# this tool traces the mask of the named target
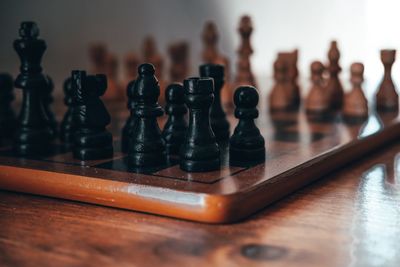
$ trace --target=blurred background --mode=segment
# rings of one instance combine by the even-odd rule
[[[380,62],[379,52],[381,48],[400,48],[400,34],[398,33],[400,2],[395,0],[329,0],[322,1],[314,0],[283,0],[279,1],[267,0],[253,0],[249,1],[233,0],[148,0],[144,1],[132,0],[118,0],[114,1],[100,0],[35,0],[1,0],[0,5],[0,25],[1,29],[0,42],[0,71],[17,75],[20,62],[12,46],[13,40],[17,38],[20,21],[31,20],[38,22],[42,38],[46,40],[48,47],[43,60],[43,66],[46,73],[53,77],[57,90],[72,69],[89,69],[88,44],[100,41],[106,44],[109,50],[121,61],[127,53],[132,51],[140,55],[143,39],[148,35],[152,35],[156,40],[159,52],[165,57],[165,64],[168,69],[167,45],[180,40],[188,41],[190,45],[190,71],[192,75],[197,73],[197,67],[201,62],[202,43],[201,34],[205,21],[212,20],[216,23],[220,36],[219,49],[230,58],[232,71],[235,72],[236,52],[240,40],[237,30],[239,20],[242,15],[248,14],[252,18],[254,31],[251,39],[254,51],[252,58],[252,69],[257,76],[272,76],[272,65],[278,51],[299,49],[299,68],[303,79],[309,78],[309,66],[312,60],[326,61],[330,41],[336,39],[341,52],[342,80],[347,81],[349,65],[356,60],[365,63],[365,74],[368,84],[368,95],[374,91],[376,85],[382,78],[383,68]],[[400,77],[400,63],[395,63],[393,73],[395,81]],[[124,73],[120,63],[119,76]]]

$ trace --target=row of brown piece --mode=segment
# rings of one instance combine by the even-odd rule
[[[368,103],[362,89],[362,84],[364,80],[364,64],[357,62],[352,64],[350,68],[352,89],[349,93],[345,94],[341,83],[339,79],[339,75],[341,68],[339,64],[340,54],[336,41],[332,41],[330,47],[328,54],[329,63],[326,68],[320,61],[313,61],[310,68],[311,72],[311,87],[308,95],[305,100],[305,108],[309,114],[322,114],[328,111],[342,109],[345,116],[352,118],[366,118],[368,115]],[[297,80],[298,72],[297,66],[298,50],[287,53],[279,53],[277,59],[274,64],[274,73],[275,83],[270,94],[269,101],[270,110],[274,111],[295,109],[299,107],[300,101],[300,91]],[[390,111],[398,109],[398,97],[391,76],[391,69],[395,59],[395,50],[381,50],[381,59],[384,66],[385,72],[383,79],[376,96],[376,106],[378,110],[388,110]]]
[[[124,82],[118,83],[117,73],[118,63],[116,56],[109,52],[104,44],[98,43],[90,46],[89,52],[93,73],[105,73],[108,78],[108,89],[104,97],[106,100],[122,99],[125,95],[125,88],[130,81],[136,78],[137,70],[139,64],[145,62],[153,64],[157,72],[156,75],[159,79],[161,94],[160,103],[164,103],[164,91],[167,85],[164,75],[164,59],[158,51],[155,41],[152,37],[146,37],[143,43],[142,50],[143,58],[139,57],[136,53],[130,53],[125,57],[124,64],[125,73]],[[229,105],[232,104],[233,88],[243,85],[251,85],[256,86],[255,80],[251,69],[250,58],[253,52],[250,41],[250,38],[253,30],[251,18],[248,16],[243,16],[240,21],[238,29],[241,39],[241,43],[238,52],[237,75],[233,83],[231,82],[230,67],[230,63],[227,57],[221,54],[218,48],[219,34],[216,26],[212,21],[206,22],[202,35],[202,39],[204,47],[201,60],[205,63],[219,64],[224,66],[226,71],[226,82],[222,92],[222,102]],[[189,47],[187,43],[183,41],[170,45],[168,51],[171,61],[171,65],[169,73],[169,78],[170,82],[181,82],[188,76],[189,64]]]

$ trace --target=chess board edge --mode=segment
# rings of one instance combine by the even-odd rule
[[[0,161],[0,189],[53,197],[137,211],[207,223],[232,223],[244,219],[274,202],[314,181],[324,177],[336,169],[396,139],[400,134],[400,122],[396,120],[383,130],[364,138],[354,140],[346,145],[335,147],[306,162],[278,175],[246,189],[227,194],[217,194],[176,190],[168,188],[110,180],[73,174],[61,173],[4,164],[4,161]]]

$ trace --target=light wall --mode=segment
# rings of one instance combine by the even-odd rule
[[[0,5],[0,25],[1,29],[0,42],[0,70],[17,74],[19,62],[11,44],[17,36],[19,23],[24,20],[35,20],[40,28],[42,37],[47,41],[48,47],[43,63],[46,72],[54,78],[59,86],[71,69],[80,68],[88,69],[87,44],[94,41],[102,41],[108,44],[109,48],[122,59],[124,54],[131,50],[139,52],[142,40],[147,34],[155,35],[160,50],[165,55],[167,45],[174,41],[184,39],[191,43],[191,73],[196,74],[202,46],[200,36],[204,22],[211,19],[217,23],[221,36],[220,48],[234,63],[239,39],[236,29],[240,15],[250,14],[254,24],[254,33],[252,40],[255,52],[252,63],[254,71],[259,75],[271,75],[271,67],[277,51],[300,48],[300,69],[304,77],[308,77],[309,63],[314,60],[326,61],[326,55],[330,40],[337,39],[342,53],[343,79],[346,80],[349,65],[355,61],[363,61],[366,66],[366,75],[371,93],[382,75],[382,69],[379,59],[379,48],[400,48],[400,35],[398,29],[400,18],[397,13],[400,7],[400,2],[395,0],[330,0],[282,0],[278,1],[268,0],[166,0],[121,0],[117,1],[97,0],[89,1],[72,0],[68,1],[56,0],[1,0]],[[395,63],[394,78],[400,77],[400,63]]]

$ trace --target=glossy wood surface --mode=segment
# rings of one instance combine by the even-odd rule
[[[351,164],[263,210],[243,222],[227,225],[210,225],[81,203],[3,191],[0,195],[0,266],[224,266],[322,266],[327,267],[357,266],[364,267],[375,266],[396,267],[400,261],[400,143],[394,143],[385,148],[365,156],[363,160]]]
[[[177,164],[147,174],[100,168],[98,164],[104,163],[110,160],[83,162],[73,159],[71,152],[45,158],[40,160],[8,157],[0,154],[0,188],[10,190],[81,201],[210,223],[221,223],[234,222],[244,218],[341,166],[364,155],[400,135],[400,124],[397,113],[371,114],[368,120],[360,124],[344,124],[339,115],[335,120],[320,122],[311,121],[304,112],[269,113],[261,106],[261,115],[258,121],[260,129],[266,141],[267,157],[265,163],[253,166],[240,167],[226,165],[217,171],[201,173],[190,173],[182,171]],[[121,160],[124,155],[120,152],[115,152],[114,160]],[[231,114],[231,126],[236,124]],[[116,130],[115,139],[119,137]],[[225,156],[222,161],[228,161]]]

